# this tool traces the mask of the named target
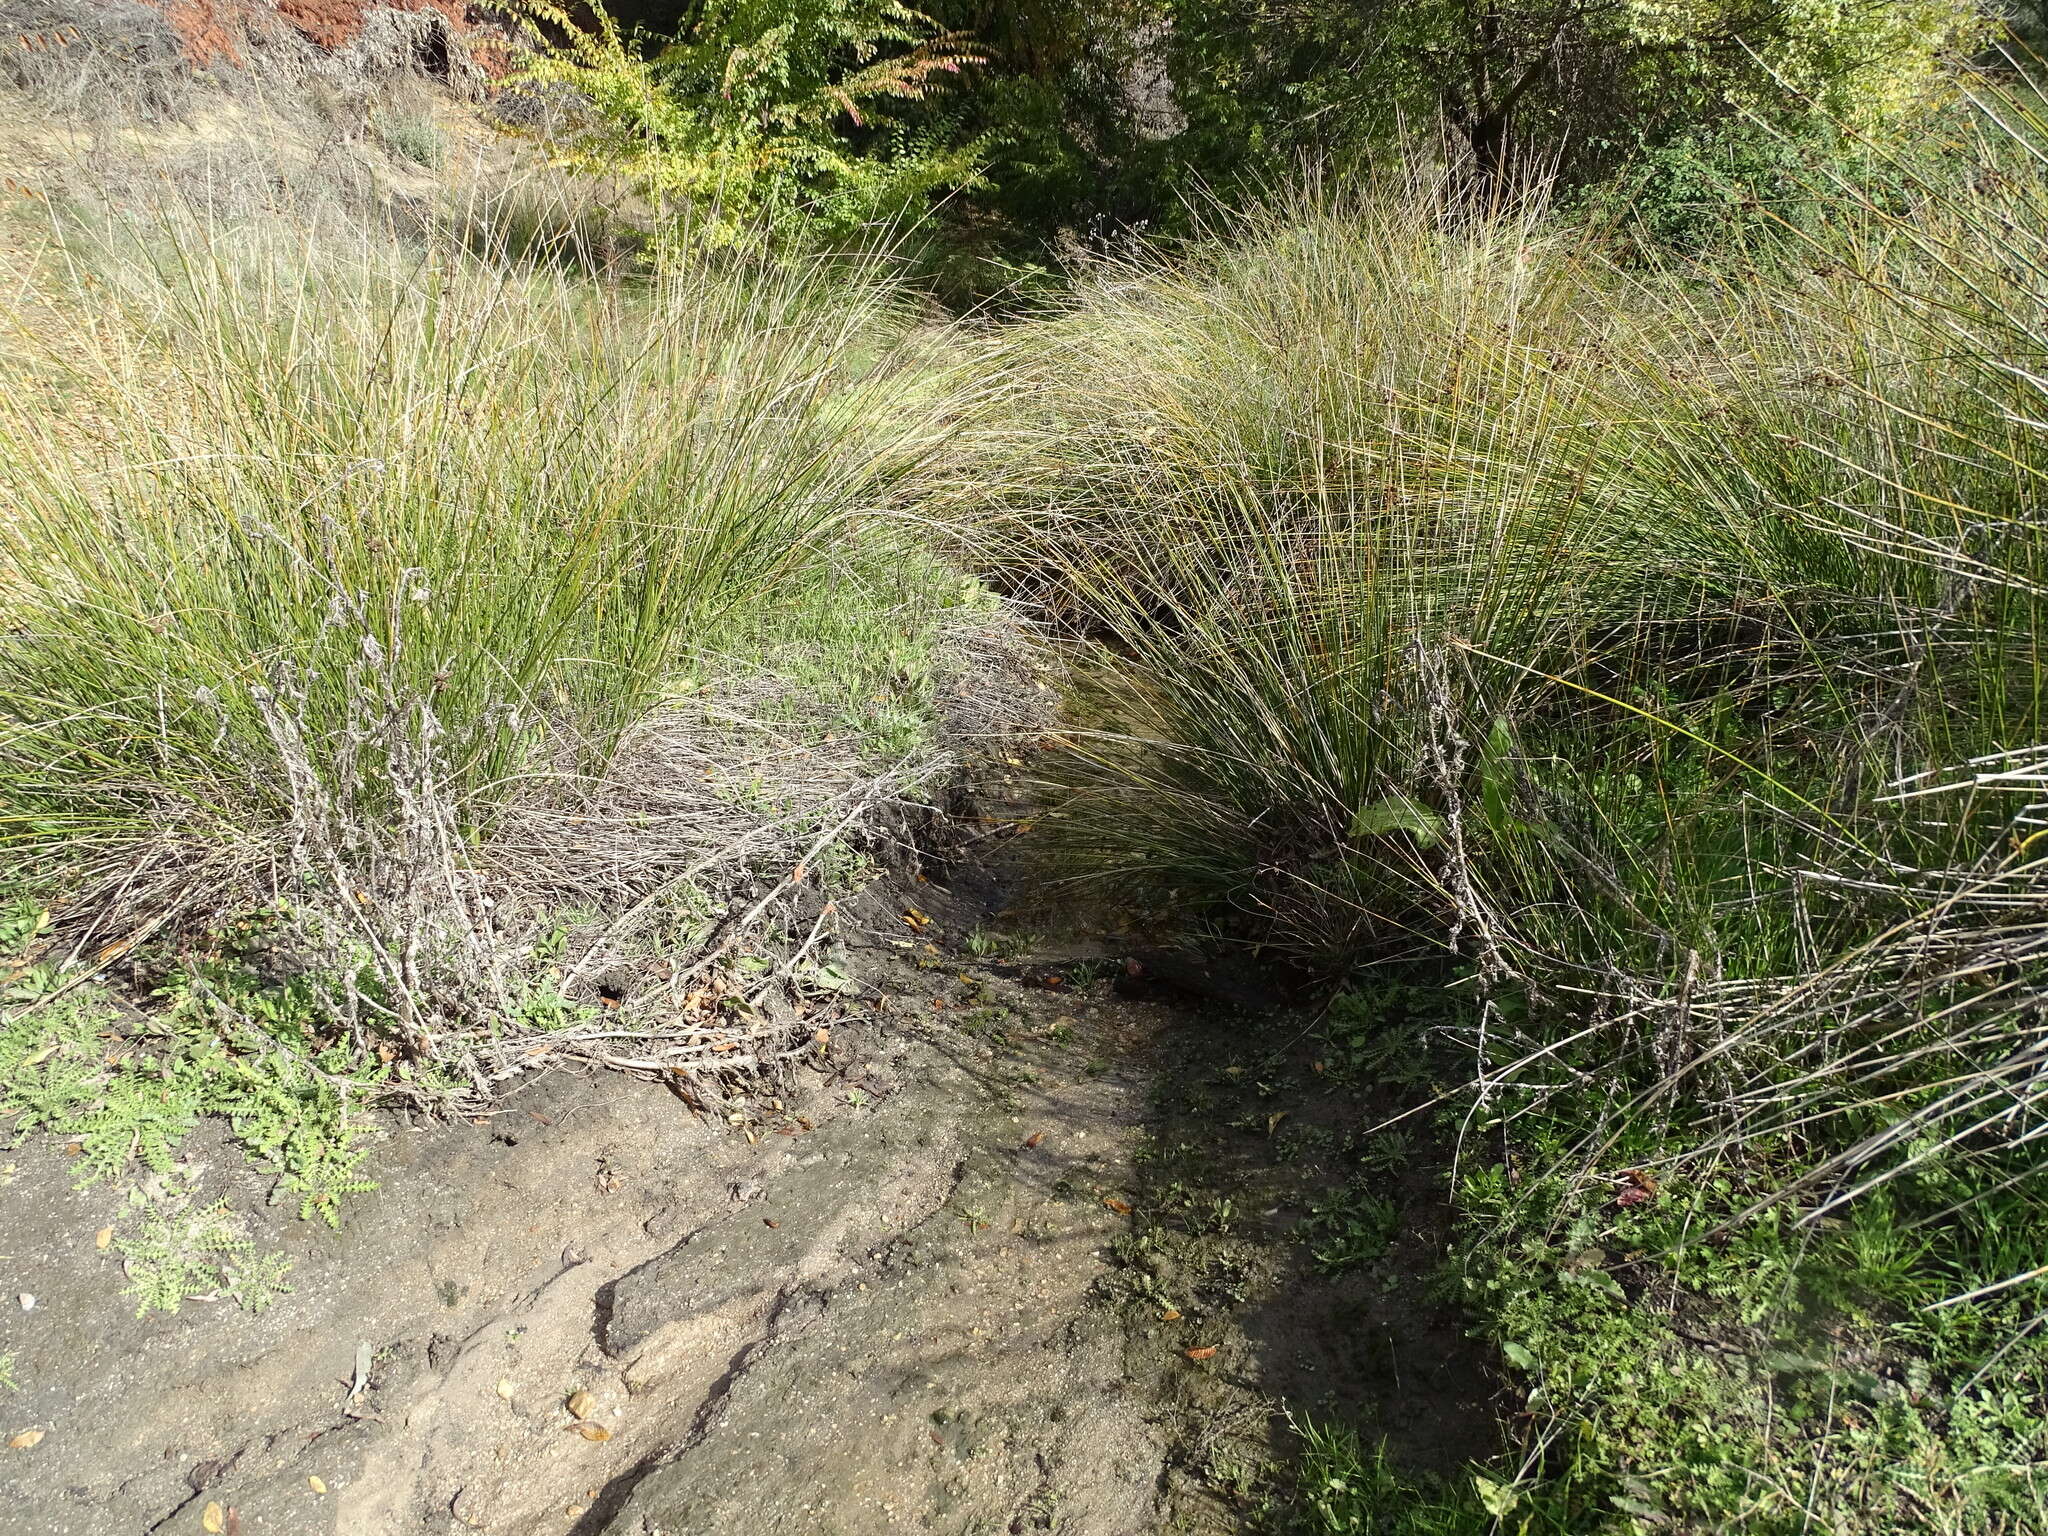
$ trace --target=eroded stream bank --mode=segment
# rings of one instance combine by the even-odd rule
[[[1424,1190],[1391,1144],[1367,1145],[1357,1061],[1332,1059],[1331,1027],[1184,961],[1133,958],[1117,945],[1028,936],[1026,920],[998,921],[989,880],[869,897],[848,920],[849,958],[868,989],[752,1133],[706,1119],[661,1087],[612,1076],[541,1075],[491,1118],[396,1132],[340,1234],[270,1213],[263,1241],[291,1254],[295,1289],[259,1317],[208,1302],[138,1321],[95,1237],[108,1193],[71,1189],[59,1145],[22,1148],[1,1194],[9,1270],[37,1304],[21,1317],[8,1427],[41,1426],[39,1443],[0,1459],[0,1530],[41,1535],[160,1531],[688,1533],[1241,1531],[1272,1503],[1291,1411],[1356,1423],[1419,1468],[1452,1469],[1489,1447],[1487,1384],[1454,1318],[1424,1293],[1442,1241]],[[196,1140],[178,1174],[212,1197],[260,1208],[264,1190],[240,1158]],[[1385,1198],[1360,1205],[1360,1170]]]

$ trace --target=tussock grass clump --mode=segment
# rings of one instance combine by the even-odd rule
[[[1532,219],[1453,234],[1395,200],[1324,212],[1284,209],[1241,240],[1175,270],[1119,272],[1031,342],[1047,374],[1039,475],[992,531],[999,553],[1104,648],[1086,672],[1098,717],[1116,728],[1090,737],[1063,841],[1075,870],[1255,925],[1260,942],[1309,958],[1402,941],[1427,864],[1414,854],[1442,830],[1430,799],[1430,690],[1414,646],[1448,634],[1540,662],[1612,596],[1599,590],[1599,510],[1553,470],[1587,433],[1580,378],[1556,372],[1540,348],[1571,327],[1579,290]]]
[[[600,285],[539,262],[266,219],[226,225],[188,218],[146,229],[77,222],[44,264],[43,328],[8,354],[0,395],[0,550],[10,630],[0,661],[0,848],[65,900],[53,933],[76,955],[268,906],[288,909],[346,962],[356,1030],[417,1059],[437,1056],[436,1033],[520,1018],[531,941],[555,928],[562,907],[607,908],[603,942],[676,903],[701,928],[758,866],[796,863],[916,782],[930,756],[915,726],[877,747],[857,730],[824,758],[763,724],[759,681],[733,695],[721,649],[768,635],[824,678],[856,608],[901,609],[904,634],[963,589],[887,530],[888,515],[915,503],[939,438],[977,396],[931,357],[879,267],[855,261],[676,267],[637,285]],[[610,953],[582,955],[572,980],[617,961]]]
[[[1474,1520],[1539,1531],[1736,1521],[1745,1529],[2028,1529],[2041,1512],[2040,1354],[2032,1297],[2042,1238],[2038,778],[2048,533],[2039,516],[2048,198],[2033,99],[1985,103],[1977,186],[1867,199],[1847,180],[1815,188],[1827,216],[1756,251],[1662,271],[1621,264],[1536,209],[1444,212],[1425,198],[1277,209],[1178,265],[1117,270],[1021,347],[1043,374],[1028,470],[988,520],[995,562],[1038,589],[1072,628],[1089,725],[1066,762],[1058,840],[1070,874],[1104,880],[1177,919],[1339,977],[1370,961],[1436,970],[1462,1000],[1432,1036],[1460,1053],[1453,1178],[1470,1220],[1465,1280],[1533,1387],[1525,1460],[1486,1481]]]

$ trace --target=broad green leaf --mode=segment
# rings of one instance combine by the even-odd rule
[[[1348,830],[1349,837],[1380,836],[1401,832],[1409,834],[1423,847],[1433,846],[1442,836],[1444,822],[1441,816],[1404,792],[1397,791],[1365,805],[1355,813]]]

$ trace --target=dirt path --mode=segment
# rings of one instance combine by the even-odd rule
[[[713,1531],[745,1517],[753,1530],[1001,1529],[1059,1507],[1069,1529],[1149,1529],[1163,1445],[1118,1385],[1117,1321],[1087,1303],[1125,1218],[1108,1204],[1128,1189],[1129,1134],[1143,1113],[1143,1043],[1163,1022],[1154,1007],[1103,1007],[1082,1028],[1053,993],[877,942],[867,966],[892,995],[863,1022],[842,1026],[756,1140],[693,1115],[666,1090],[617,1078],[545,1077],[486,1123],[395,1132],[377,1160],[382,1189],[354,1206],[340,1235],[279,1217],[264,1236],[294,1258],[293,1292],[257,1318],[218,1303],[190,1302],[176,1317],[135,1318],[94,1232],[114,1216],[111,1193],[70,1189],[62,1148],[32,1144],[16,1152],[0,1198],[9,1298],[35,1297],[6,1327],[20,1390],[0,1395],[0,1428],[44,1431],[33,1448],[0,1452],[0,1531],[39,1535],[202,1530],[209,1505],[243,1531]],[[217,1145],[187,1158],[199,1198],[260,1207],[261,1183]]]
[[[1387,1305],[1384,1273],[1355,1294],[1304,1271],[1285,1233],[1323,1171],[1279,1156],[1263,1107],[1246,1120],[1230,1055],[1256,1036],[1228,1002],[1129,985],[1121,966],[1044,954],[1003,964],[940,948],[979,921],[978,905],[931,893],[937,928],[906,940],[895,905],[876,905],[850,959],[879,992],[785,1088],[753,1135],[695,1116],[663,1088],[612,1077],[544,1076],[488,1121],[393,1132],[375,1167],[383,1188],[354,1205],[338,1235],[276,1214],[263,1238],[294,1258],[293,1292],[257,1318],[216,1302],[137,1320],[95,1232],[111,1219],[112,1194],[70,1189],[61,1147],[23,1147],[0,1189],[0,1255],[8,1292],[37,1298],[4,1329],[20,1390],[0,1394],[0,1431],[43,1430],[32,1448],[0,1452],[0,1532],[39,1536],[231,1530],[371,1536],[467,1531],[672,1536],[717,1532],[1125,1532],[1240,1530],[1289,1402],[1321,1402],[1321,1385],[1365,1374],[1338,1406],[1369,1418],[1395,1389],[1407,1427],[1450,1426],[1421,1457],[1456,1464],[1484,1421],[1482,1380],[1461,1361],[1456,1332],[1410,1296]],[[265,1188],[230,1152],[193,1140],[189,1176],[200,1197],[260,1208]]]

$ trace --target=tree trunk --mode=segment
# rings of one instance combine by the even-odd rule
[[[1471,153],[1475,179],[1483,188],[1490,190],[1498,184],[1509,164],[1511,139],[1509,114],[1505,112],[1491,112],[1471,118],[1465,126],[1465,133]]]

